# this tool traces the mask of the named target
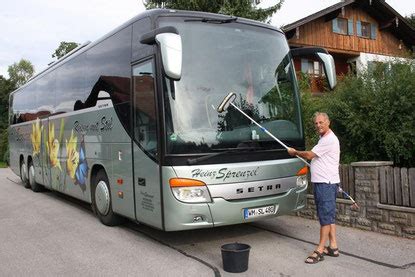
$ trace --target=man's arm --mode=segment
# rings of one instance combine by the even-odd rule
[[[296,149],[292,148],[289,147],[287,150],[290,156],[295,156],[299,155],[298,156],[303,158],[307,160],[311,160],[315,157],[317,156],[314,152],[310,151],[297,151]]]

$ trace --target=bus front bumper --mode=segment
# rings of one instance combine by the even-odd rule
[[[251,199],[227,201],[222,198],[215,198],[209,205],[213,220],[213,226],[220,226],[251,222],[270,218],[281,215],[293,213],[305,208],[306,202],[306,196],[307,186],[300,189],[293,189],[283,194],[275,196],[262,197],[255,200]],[[271,213],[265,213],[265,210],[269,207],[271,207]]]
[[[173,231],[206,228],[236,224],[252,222],[259,220],[267,219],[281,215],[293,213],[305,208],[306,202],[307,186],[299,188],[294,188],[282,194],[270,196],[246,199],[234,200],[227,200],[218,197],[213,198],[211,203],[189,204],[182,203],[178,205],[176,201],[175,209],[167,209],[165,216],[165,231]],[[246,217],[249,211],[253,209],[260,210],[261,208],[273,206],[273,213]]]

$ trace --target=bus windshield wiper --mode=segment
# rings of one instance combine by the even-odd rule
[[[226,19],[210,18],[204,18],[190,19],[186,19],[185,22],[203,22],[207,23],[222,24],[227,23],[234,22],[239,18],[235,17],[231,17]]]
[[[231,148],[221,152],[212,153],[196,158],[190,158],[187,160],[187,164],[189,165],[193,165],[211,158],[214,157],[230,153],[240,152],[247,151],[258,150],[263,148],[249,147],[238,147],[236,148]]]

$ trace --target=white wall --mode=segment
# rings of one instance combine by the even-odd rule
[[[350,62],[356,61],[356,68],[358,73],[360,73],[366,70],[369,62],[373,61],[385,63],[394,62],[407,62],[411,60],[409,59],[404,58],[389,56],[372,54],[368,53],[360,53],[360,56],[356,58],[350,59],[347,61]]]

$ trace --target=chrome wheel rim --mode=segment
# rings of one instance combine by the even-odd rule
[[[96,207],[100,214],[105,215],[107,215],[109,211],[110,205],[110,194],[108,186],[105,181],[100,180],[102,181],[99,181],[96,187],[95,194],[95,199]]]

